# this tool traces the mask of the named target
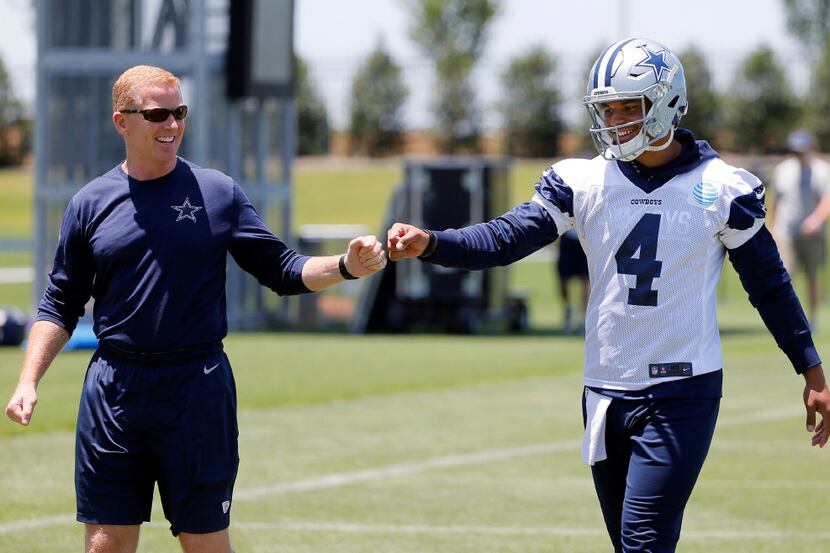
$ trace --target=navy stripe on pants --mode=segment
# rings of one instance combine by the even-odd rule
[[[608,458],[592,466],[593,479],[607,528],[616,553],[646,552],[651,553],[674,553],[679,537],[684,510],[710,447],[721,398],[665,398],[635,400],[614,399],[608,408],[606,426],[606,446]]]

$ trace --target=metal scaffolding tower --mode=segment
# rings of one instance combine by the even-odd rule
[[[35,235],[34,252],[36,302],[44,287],[57,242],[57,230],[68,201],[79,188],[124,160],[124,146],[111,121],[111,87],[118,75],[135,64],[160,65],[180,77],[184,97],[190,108],[187,133],[179,154],[200,165],[218,169],[232,176],[243,187],[267,225],[282,239],[291,245],[291,183],[296,131],[294,98],[290,94],[266,99],[245,98],[233,101],[227,100],[226,55],[229,40],[230,0],[37,0],[38,59],[35,128]],[[258,284],[229,260],[227,295],[229,327],[233,329],[253,329],[287,321],[286,302]],[[288,3],[288,14],[293,13],[291,0],[274,0]]]

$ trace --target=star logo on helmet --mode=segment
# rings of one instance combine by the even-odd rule
[[[642,67],[651,69],[654,73],[655,79],[658,83],[661,79],[664,71],[669,72],[670,68],[666,60],[666,50],[662,50],[655,52],[649,49],[648,46],[640,46],[646,55],[644,59],[634,66],[637,67]]]

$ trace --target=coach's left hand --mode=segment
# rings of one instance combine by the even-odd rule
[[[807,413],[806,426],[807,432],[813,432],[812,445],[822,447],[827,443],[830,432],[830,401],[830,393],[823,372],[822,365],[819,364],[806,370],[803,374],[805,381],[805,386],[803,396],[805,406]],[[822,417],[816,426],[816,413]]]
[[[386,266],[387,260],[386,255],[383,249],[383,245],[374,235],[356,237],[349,243],[344,262],[349,273],[357,277],[367,276],[381,270]]]

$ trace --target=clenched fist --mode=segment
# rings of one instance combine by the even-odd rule
[[[381,270],[386,266],[387,261],[382,243],[378,241],[374,235],[357,237],[349,243],[345,257],[345,265],[348,272],[355,277],[361,277],[370,275]]]
[[[426,249],[429,243],[429,234],[424,230],[409,224],[397,222],[389,229],[387,236],[388,240],[387,245],[389,253],[389,257],[392,261],[396,261],[422,255]]]

